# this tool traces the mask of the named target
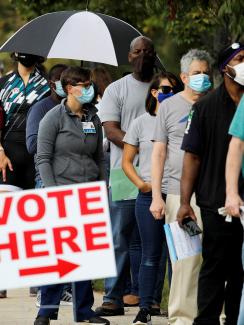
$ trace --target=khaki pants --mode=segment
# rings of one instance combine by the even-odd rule
[[[194,319],[197,314],[197,293],[198,279],[202,258],[200,253],[198,255],[181,260],[172,263],[172,278],[170,291],[168,308],[169,318],[169,324],[180,325],[192,325]],[[168,194],[166,201],[166,223],[174,222],[180,205],[180,196],[178,195]],[[202,224],[199,207],[195,204],[195,197],[193,197],[191,203],[197,218],[197,222],[202,230]]]

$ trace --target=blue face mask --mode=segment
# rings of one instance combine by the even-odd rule
[[[54,90],[58,96],[63,98],[67,96],[67,95],[64,91],[62,87],[61,81],[60,80],[56,81],[55,82],[56,89],[54,89]]]
[[[174,95],[174,93],[172,92],[165,94],[161,92],[159,92],[158,95],[157,99],[159,103],[160,103],[166,99]]]
[[[189,82],[188,86],[195,91],[202,93],[202,92],[206,92],[211,86],[212,85],[207,74],[195,74],[197,75],[193,75],[189,76]]]
[[[76,99],[82,104],[89,103],[93,100],[95,92],[94,89],[93,85],[90,85],[90,87],[84,88],[83,87],[81,91],[82,95],[80,96],[76,96]]]

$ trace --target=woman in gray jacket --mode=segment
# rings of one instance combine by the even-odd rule
[[[62,72],[61,79],[62,86],[68,97],[47,113],[40,123],[38,134],[37,149],[37,166],[39,170],[42,181],[45,187],[87,182],[100,180],[104,178],[103,139],[101,122],[96,114],[97,110],[92,103],[95,94],[91,79],[90,70],[77,67],[71,67]],[[74,310],[74,320],[77,322],[85,321],[91,324],[109,324],[108,320],[96,316],[94,311],[91,308],[94,301],[91,281],[73,282],[72,287]],[[41,307],[34,324],[37,325],[49,325],[51,319],[57,319],[59,304],[64,284],[41,286]]]

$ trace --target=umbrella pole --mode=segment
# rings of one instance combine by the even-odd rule
[[[86,7],[86,11],[90,10],[89,9],[89,4],[90,0],[87,0]]]

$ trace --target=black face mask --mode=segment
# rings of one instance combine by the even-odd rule
[[[137,57],[132,60],[133,71],[140,75],[142,79],[146,79],[151,77],[153,74],[153,70],[155,62],[155,56],[150,55],[146,54],[144,54]]]
[[[17,57],[17,60],[24,66],[28,68],[34,66],[37,62],[37,57],[35,55],[27,54],[21,54],[19,53]]]

